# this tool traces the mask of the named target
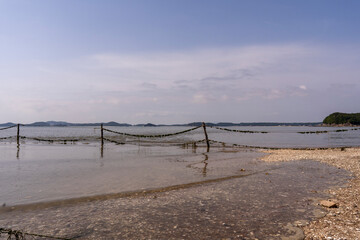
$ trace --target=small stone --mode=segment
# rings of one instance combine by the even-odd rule
[[[337,203],[330,201],[326,200],[322,200],[320,203],[320,205],[324,206],[322,207],[332,208],[336,208],[338,207]]]

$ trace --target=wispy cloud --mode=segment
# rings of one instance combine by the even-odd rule
[[[237,107],[244,102],[265,111],[262,106],[274,102],[274,107],[281,101],[305,104],[307,99],[316,99],[316,94],[329,95],[338,89],[344,89],[344,93],[350,88],[350,92],[357,88],[357,82],[360,71],[354,63],[355,54],[345,48],[335,48],[296,44],[251,46],[246,47],[196,50],[177,52],[158,52],[143,54],[114,54],[100,53],[61,63],[37,63],[34,67],[27,70],[26,74],[14,72],[0,75],[4,87],[0,89],[0,105],[8,111],[9,115],[16,116],[23,115],[33,119],[35,115],[42,119],[46,119],[63,116],[86,120],[84,116],[92,116],[101,120],[105,116],[112,120],[136,122],[139,115],[165,122],[184,121],[193,114],[199,114],[199,107],[206,106],[214,112],[223,112],[225,105]],[[286,112],[286,107],[276,110],[278,117]],[[236,121],[238,115],[234,112],[228,112],[233,118],[228,121]],[[179,119],[179,113],[186,117]],[[263,119],[252,120],[268,120],[265,115]],[[339,56],[335,60],[332,56]]]

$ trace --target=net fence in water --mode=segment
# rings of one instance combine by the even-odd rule
[[[304,142],[305,136],[310,134],[319,136],[329,134],[329,139],[334,139],[340,136],[330,134],[340,134],[353,131],[360,130],[360,128],[327,129],[319,131],[301,131],[295,129],[283,131],[285,128],[277,131],[275,127],[267,131],[258,128],[256,130],[239,129],[220,127],[205,124],[188,128],[183,126],[179,127],[99,127],[30,127],[26,126],[22,128],[20,124],[0,128],[0,142],[16,142],[20,144],[28,142],[34,143],[55,143],[64,144],[85,143],[83,144],[96,143],[130,144],[159,145],[163,145],[168,144],[190,146],[188,145],[207,145],[211,144],[214,145],[238,147],[271,148],[277,148],[270,145],[274,143],[275,146],[290,147],[292,139],[297,138]],[[327,147],[326,143],[317,147]],[[313,139],[319,140],[319,137],[309,137]],[[357,134],[354,135],[350,138],[358,138]],[[206,131],[210,134],[208,139]],[[297,148],[305,147],[299,145]],[[13,128],[17,127],[17,131]]]
[[[190,129],[178,132],[165,134],[151,135],[137,134],[133,134],[121,132],[116,131],[104,128],[102,129],[105,131],[106,131],[117,134],[127,136],[139,138],[163,138],[167,137],[172,136],[183,134],[188,132],[193,131],[200,128],[202,126],[198,126],[200,127],[197,127]]]
[[[35,239],[50,239],[67,240],[71,240],[76,238],[69,238],[53,236],[41,234],[30,233],[20,230],[16,230],[8,228],[0,228],[0,237],[2,236],[6,237],[7,240],[18,240]]]
[[[17,141],[18,144],[28,142],[57,143],[67,144],[68,143],[90,143],[103,141],[111,142],[116,144],[135,143],[163,143],[182,144],[192,142],[198,142],[203,139],[197,139],[192,136],[202,135],[201,132],[191,133],[200,128],[200,126],[193,127],[189,129],[182,129],[178,131],[169,133],[169,129],[153,128],[126,128],[130,132],[121,131],[114,129],[100,127],[94,128],[70,128],[72,127],[67,128],[61,127],[56,128],[41,127],[43,128],[30,127],[18,128],[17,135],[14,135],[14,131],[10,130],[18,125],[7,127],[0,129],[1,130],[5,130],[9,129],[9,131],[3,131],[4,133],[0,132],[0,141],[5,142],[10,142]],[[76,133],[71,133],[72,129]]]
[[[2,130],[4,130],[12,128],[17,127],[17,125],[15,125],[11,126],[2,128],[0,128],[0,132]]]
[[[216,127],[212,126],[208,126],[211,128],[212,128],[225,131],[231,132],[246,133],[260,133],[265,134],[270,132],[264,131],[256,131],[244,130],[240,130],[225,128]]]

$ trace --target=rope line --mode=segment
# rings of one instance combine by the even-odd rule
[[[209,139],[210,142],[217,143],[225,145],[225,144],[230,145],[234,147],[249,148],[257,149],[272,150],[280,150],[284,149],[293,150],[321,150],[336,149],[340,149],[342,150],[348,148],[352,148],[350,147],[300,147],[296,148],[292,147],[271,147],[261,146],[247,145],[235,144],[227,143],[219,141],[211,140]]]
[[[11,126],[2,128],[0,128],[0,130],[4,130],[12,128],[17,127],[17,125],[15,125]]]
[[[3,234],[8,234],[8,238],[6,238],[12,240],[12,236],[14,236],[16,240],[24,240],[26,239],[26,235],[31,236],[51,239],[68,240],[73,240],[70,238],[56,237],[47,235],[30,233],[24,232],[19,230],[15,230],[3,228],[0,228],[0,236]]]
[[[9,137],[1,137],[0,140],[10,139],[14,137],[11,136]]]
[[[335,130],[321,131],[308,131],[298,132],[296,133],[303,134],[319,134],[333,132],[342,132],[351,131],[360,130],[360,128],[354,128],[350,129],[339,129]],[[237,130],[233,129],[223,128],[212,126],[208,126],[208,127],[220,130],[232,132],[249,133],[261,133],[265,134],[270,132],[262,131],[257,131],[241,130]]]
[[[21,139],[29,139],[38,141],[53,142],[65,142],[69,141],[70,142],[75,142],[83,140],[81,139],[48,139],[36,138],[30,137],[20,136]]]
[[[198,143],[201,143],[206,141],[206,139],[202,139],[202,140],[187,142],[181,144],[184,146],[192,145],[196,144],[195,145]]]
[[[201,127],[202,126],[200,126],[190,129],[179,132],[169,134],[151,135],[145,135],[131,134],[127,133],[119,132],[104,128],[102,129],[105,131],[113,133],[127,136],[143,138],[161,138],[171,136],[177,135],[185,133],[196,130],[197,129]]]
[[[211,140],[209,139],[210,142],[215,143],[224,144],[222,145],[229,144],[224,142],[213,140]],[[234,146],[237,144],[232,144]]]
[[[110,139],[106,138],[102,138],[105,140],[116,144],[124,145],[125,143],[124,142],[120,142]]]
[[[237,130],[233,129],[223,128],[212,126],[208,126],[208,127],[220,130],[232,132],[248,133],[260,133],[265,134],[270,132],[262,131],[257,131],[241,130]]]
[[[204,138],[203,140],[193,141],[183,143],[185,142],[159,142],[143,141],[139,141],[142,143],[153,143],[172,144],[185,145],[189,145],[203,142],[207,141]],[[123,145],[128,143],[132,144],[130,143],[138,143],[138,141],[122,142],[117,141],[112,139],[106,138],[104,138],[104,140],[117,144]]]
[[[194,141],[182,143],[180,142],[181,143],[171,142],[160,142],[164,144],[165,143],[171,144],[186,145],[191,145],[204,142],[207,140],[204,139],[202,140]],[[119,145],[123,145],[127,143],[133,144],[131,143],[139,143],[137,142],[120,142],[112,139],[106,138],[103,139],[105,140]],[[157,142],[150,142],[144,141],[146,142],[141,142],[144,143],[159,143]]]
[[[201,140],[190,142],[185,143],[187,144],[191,144],[205,142],[206,140],[207,139],[203,139]]]
[[[298,132],[296,133],[305,134],[320,134],[324,133],[337,132],[342,132],[351,131],[360,130],[360,128],[353,128],[351,129],[339,129],[335,130],[321,131],[310,131]]]

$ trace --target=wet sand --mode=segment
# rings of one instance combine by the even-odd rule
[[[337,148],[339,149],[316,150],[310,150],[306,151],[302,150],[277,150],[263,151],[270,154],[262,159],[268,162],[273,162],[296,161],[303,159],[311,159],[337,167],[341,169],[345,169],[352,173],[353,178],[349,181],[347,185],[341,188],[332,187],[332,189],[325,191],[331,200],[337,203],[338,207],[336,208],[328,208],[325,217],[313,220],[312,222],[303,227],[306,236],[305,239],[360,239],[360,148]]]
[[[322,199],[327,199],[334,196],[329,194],[328,189],[343,187],[350,178],[350,174],[343,169],[316,161],[308,160],[284,161],[294,159],[292,153],[281,158],[274,153],[274,157],[263,160],[256,159],[236,165],[233,170],[238,173],[230,176],[214,178],[210,180],[198,181],[194,184],[179,184],[175,189],[170,186],[135,192],[128,195],[96,199],[84,198],[67,202],[55,201],[49,205],[34,204],[27,207],[18,206],[0,208],[0,226],[8,228],[19,229],[29,232],[61,237],[84,239],[303,239],[304,235],[301,228],[311,221],[327,214],[327,210],[317,204]],[[189,167],[202,174],[203,164],[197,168]],[[218,152],[224,156],[234,152]],[[309,155],[301,159],[312,159]]]

